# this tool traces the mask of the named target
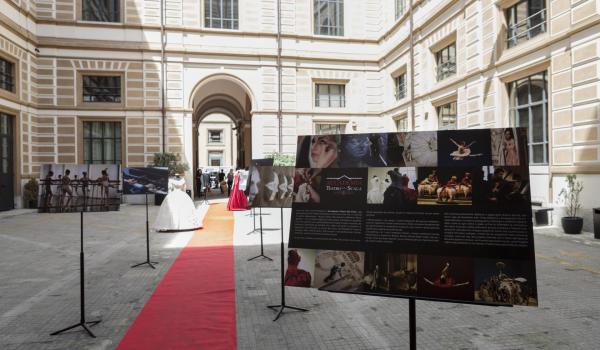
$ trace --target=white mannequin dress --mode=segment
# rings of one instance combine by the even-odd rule
[[[170,193],[165,198],[161,206],[153,227],[157,231],[181,231],[198,229],[202,227],[201,218],[192,200],[185,192],[185,179],[181,177],[176,177],[169,180]]]

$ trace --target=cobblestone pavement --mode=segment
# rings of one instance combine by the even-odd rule
[[[89,319],[101,318],[103,322],[93,328],[99,338],[93,339],[78,331],[52,337],[48,333],[79,321],[79,214],[40,214],[28,212],[0,217],[0,349],[114,349],[190,236],[186,233],[168,233],[152,234],[152,256],[160,263],[156,271],[146,267],[131,269],[130,265],[145,260],[144,206],[126,205],[118,212],[90,214],[85,216],[86,228],[85,236],[87,313]],[[525,307],[503,308],[417,301],[418,345],[420,349],[597,349],[600,339],[600,240],[594,240],[589,233],[573,237],[562,234],[557,228],[536,230],[537,274],[540,306],[536,308]],[[236,212],[235,246],[238,349],[408,349],[408,301],[400,299],[330,293],[301,288],[286,288],[287,304],[311,309],[306,313],[287,312],[277,323],[272,321],[275,314],[265,306],[280,303],[280,236],[279,210],[263,210],[265,254],[275,260],[246,260],[260,253],[259,234],[252,233],[253,219],[248,212]],[[151,218],[157,211],[158,207],[150,207]],[[286,228],[290,212],[286,212]]]

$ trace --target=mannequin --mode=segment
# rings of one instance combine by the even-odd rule
[[[175,176],[169,180],[169,193],[164,200],[154,223],[154,229],[157,231],[185,231],[198,229],[202,227],[201,219],[191,198],[185,192],[186,187],[184,178],[179,174],[175,174]]]

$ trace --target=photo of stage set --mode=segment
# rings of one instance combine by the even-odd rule
[[[88,211],[112,211],[119,210],[121,200],[120,179],[120,166],[113,164],[44,164],[40,168],[38,211],[46,213],[54,213]]]
[[[168,168],[135,167],[123,168],[123,194],[127,195],[134,194],[168,194],[168,190],[169,172]]]

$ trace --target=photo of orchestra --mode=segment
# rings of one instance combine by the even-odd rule
[[[506,166],[502,167],[482,166],[484,191],[486,195],[484,203],[503,208],[511,207],[512,208],[529,208],[531,200],[530,197],[530,186],[527,166],[521,167],[510,167]]]
[[[40,199],[38,203],[38,212],[53,213],[87,211],[100,211],[119,210],[121,198],[120,185],[120,166],[111,164],[47,164],[40,167]]]
[[[418,179],[417,190],[418,199],[417,204],[422,205],[471,205],[473,197],[473,184],[474,186],[473,174],[470,168],[417,168]]]

